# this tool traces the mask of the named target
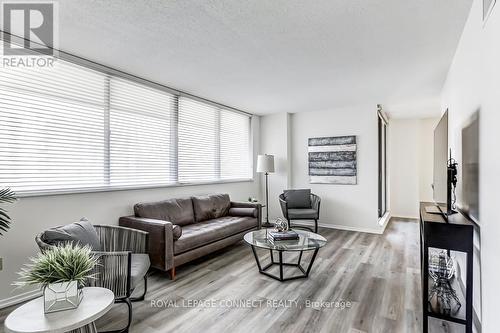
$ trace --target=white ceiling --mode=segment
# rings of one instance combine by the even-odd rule
[[[224,0],[172,1],[60,0],[60,49],[184,91],[257,114],[319,110],[331,110],[352,105],[381,103],[394,116],[423,116],[439,114],[439,95],[471,5],[471,0],[301,0]]]

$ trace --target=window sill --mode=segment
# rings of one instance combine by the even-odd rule
[[[254,178],[249,178],[245,179],[239,179],[223,180],[202,182],[162,184],[163,185],[148,185],[118,186],[114,186],[91,188],[69,189],[54,190],[32,191],[16,192],[18,198],[31,197],[52,196],[61,195],[82,194],[89,193],[112,192],[117,191],[140,190],[180,187],[224,184],[248,182],[254,182]]]

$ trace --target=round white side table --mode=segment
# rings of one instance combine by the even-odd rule
[[[114,303],[114,293],[109,289],[94,287],[83,288],[83,298],[79,306],[75,309],[45,314],[44,311],[43,296],[35,299],[21,306],[8,315],[4,323],[7,332],[18,333],[43,333],[47,332],[56,333],[70,332],[89,333],[96,333],[97,331],[94,322],[96,320],[108,312]]]

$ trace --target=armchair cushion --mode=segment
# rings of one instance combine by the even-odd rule
[[[288,218],[291,219],[313,219],[317,218],[318,214],[318,211],[314,209],[308,208],[306,209],[289,209],[288,212]]]
[[[287,208],[311,208],[311,189],[297,189],[295,190],[284,190],[284,198],[287,203]]]
[[[79,245],[84,246],[88,245],[95,251],[100,251],[102,247],[101,246],[97,232],[90,222],[87,219],[83,218],[78,222],[73,223],[63,226],[56,227],[45,231],[41,239],[48,244],[53,245],[57,245],[68,242],[81,244]]]
[[[139,203],[134,206],[134,212],[136,217],[168,221],[181,226],[187,225],[194,222],[194,217],[193,204],[191,198],[180,198],[178,199],[173,199],[156,202],[146,203]]]
[[[132,253],[131,256],[131,285],[132,289],[141,283],[144,277],[147,273],[149,269],[150,265],[150,260],[148,254],[136,254]]]
[[[228,214],[230,216],[241,216],[258,217],[258,209],[256,208],[230,208]]]
[[[201,196],[196,196],[192,198],[195,217],[196,222],[207,221],[205,220],[215,219],[227,216],[231,205],[229,195],[225,194],[213,194],[215,195]]]

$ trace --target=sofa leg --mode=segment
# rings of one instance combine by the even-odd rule
[[[175,280],[176,275],[175,268],[176,267],[172,267],[169,271],[170,277],[171,280]]]

